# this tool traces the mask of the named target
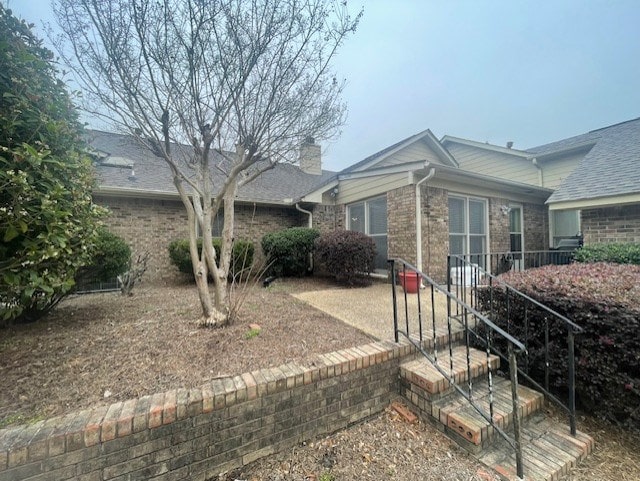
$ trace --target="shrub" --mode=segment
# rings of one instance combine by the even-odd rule
[[[512,272],[500,277],[512,286],[567,317],[583,328],[584,332],[575,336],[576,370],[576,389],[579,400],[585,409],[596,415],[638,430],[640,426],[640,365],[640,302],[640,267],[601,263],[550,266],[519,272]],[[527,309],[528,333],[528,358],[530,373],[534,379],[541,380],[544,372],[544,347],[545,323],[549,316],[544,311],[532,309]],[[567,329],[558,322],[549,322],[550,337],[550,375],[552,386],[560,392],[566,391]],[[524,319],[524,305],[512,294],[507,301],[504,290],[495,289],[493,293],[494,321],[505,328],[509,325],[510,332],[520,340],[525,339],[523,322],[516,322]],[[481,306],[488,308],[490,296],[487,290],[478,292]],[[507,323],[505,304],[511,302],[511,322]]]
[[[360,232],[344,230],[340,230],[324,234],[315,241],[316,260],[323,265],[329,274],[339,282],[351,285],[356,283],[365,284],[370,282],[369,276],[374,268],[376,249],[373,239]]]
[[[253,263],[254,253],[254,246],[251,241],[239,239],[234,242],[232,251],[231,262],[229,273],[229,277],[234,277],[250,267]],[[189,239],[178,239],[170,243],[169,248],[170,261],[178,268],[180,272],[193,275],[193,269],[189,249]],[[216,264],[219,265],[219,255],[221,248],[221,238],[212,238],[212,244],[216,252]],[[201,252],[202,246],[202,240],[200,237],[197,241],[198,251]]]
[[[79,285],[90,282],[102,282],[112,279],[125,272],[128,268],[131,257],[131,250],[127,243],[120,237],[110,232],[104,228],[100,228],[92,250],[94,252],[90,264],[81,268],[76,275],[76,284]]]
[[[7,322],[33,322],[43,316],[71,291],[77,270],[90,261],[91,249],[103,209],[93,205],[91,198],[93,180],[90,162],[83,153],[84,147],[81,140],[82,128],[71,99],[58,75],[53,55],[31,31],[26,22],[18,20],[4,5],[0,4],[0,124],[0,285],[0,324]]]
[[[306,274],[309,266],[309,256],[313,250],[314,242],[319,235],[317,230],[309,228],[295,227],[267,234],[261,240],[262,249],[269,265],[268,274],[283,277],[298,277]]]
[[[579,249],[575,252],[574,259],[577,262],[587,263],[600,262],[609,262],[623,264],[629,264],[640,265],[640,243],[611,243],[607,244],[595,244],[584,246]]]

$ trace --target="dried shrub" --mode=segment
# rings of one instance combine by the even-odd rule
[[[597,416],[640,431],[640,266],[633,266],[603,263],[551,266],[506,274],[500,277],[512,286],[570,319],[585,330],[575,338],[576,369],[576,391],[582,407]],[[524,331],[525,305],[521,299],[510,293],[508,300],[505,289],[493,289],[493,321],[522,341],[527,338],[529,367],[532,377],[540,381],[544,374],[544,350],[545,320],[548,319],[550,334],[550,372],[551,384],[556,391],[562,393],[567,390],[567,328],[543,311],[527,305],[528,335]],[[479,292],[480,305],[485,311],[489,310],[490,292],[486,289]],[[509,317],[506,307],[509,301]]]
[[[606,244],[595,244],[584,246],[576,251],[574,257],[574,261],[584,263],[605,262],[640,265],[640,243],[610,243]]]
[[[309,258],[314,246],[314,242],[320,233],[315,229],[299,227],[294,227],[267,234],[262,238],[261,245],[269,266],[267,274],[280,277],[300,277],[305,275],[308,271],[310,265]]]
[[[376,249],[373,239],[360,232],[340,230],[321,235],[315,242],[315,258],[326,269],[327,273],[334,277],[338,282],[353,285],[357,284],[364,285],[370,283],[370,274],[374,268]]]

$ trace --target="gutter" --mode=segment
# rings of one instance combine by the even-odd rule
[[[423,268],[422,261],[422,231],[421,218],[422,220],[421,211],[421,201],[420,186],[435,176],[435,167],[431,167],[431,168],[425,177],[416,183],[415,190],[415,197],[416,207],[415,211],[416,215],[416,265],[421,272]],[[425,160],[424,169],[428,168],[429,162]]]

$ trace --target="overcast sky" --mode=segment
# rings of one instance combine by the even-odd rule
[[[512,140],[515,148],[527,148],[575,135],[640,116],[640,0],[437,0],[362,0],[351,4],[354,11],[364,4],[364,15],[356,33],[341,50],[335,64],[339,76],[348,80],[344,98],[348,105],[349,116],[340,138],[323,147],[323,168],[340,170],[404,138],[428,128],[438,137],[449,135],[502,145]],[[4,0],[18,15],[40,27],[43,21],[51,21],[49,0]]]

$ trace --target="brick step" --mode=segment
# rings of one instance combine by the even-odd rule
[[[534,415],[523,424],[521,437],[523,450],[524,479],[540,481],[555,481],[568,474],[569,470],[591,453],[594,447],[593,437],[578,431],[575,437],[571,436],[568,426],[546,418],[543,413],[539,412]],[[501,437],[497,437],[496,441],[477,457],[482,463],[498,472],[503,479],[510,480],[518,480],[515,468],[515,454],[513,448],[505,441]]]
[[[449,331],[447,325],[438,325],[436,328],[435,344],[440,352],[442,350],[448,350]],[[428,350],[433,350],[434,346],[434,342],[433,329],[430,323],[425,322],[423,327],[422,340],[422,346]],[[459,323],[454,321],[451,327],[451,339],[452,345],[457,346],[463,342],[464,338],[464,328]],[[416,328],[414,327],[410,334],[411,339],[416,343],[420,343],[420,337]],[[405,329],[404,325],[400,325],[401,329]]]
[[[487,420],[475,410],[463,396],[459,395],[452,398],[444,398],[432,403],[431,416],[443,424],[455,440],[472,451],[477,451],[476,447],[487,447],[495,436],[494,429]],[[513,417],[513,411],[511,389],[511,383],[503,377],[493,376],[493,422],[505,431],[512,425]],[[544,401],[544,397],[541,393],[521,385],[518,387],[519,405],[519,412],[521,419],[527,418],[542,408]],[[474,386],[473,395],[473,400],[485,413],[489,414],[489,390],[486,383],[478,383]]]
[[[424,391],[428,400],[433,400],[451,391],[451,383],[426,359],[420,358],[400,365],[401,378],[406,380],[412,385]],[[469,371],[467,367],[467,352],[465,346],[458,346],[453,349],[453,356],[450,357],[448,348],[439,352],[437,364],[444,372],[449,373],[456,383],[460,385],[467,382]],[[469,354],[472,379],[485,375],[489,368],[493,371],[500,366],[500,357],[492,355],[487,358],[486,353],[475,349],[470,349]],[[453,359],[453,372],[451,373],[451,366],[450,359]]]

